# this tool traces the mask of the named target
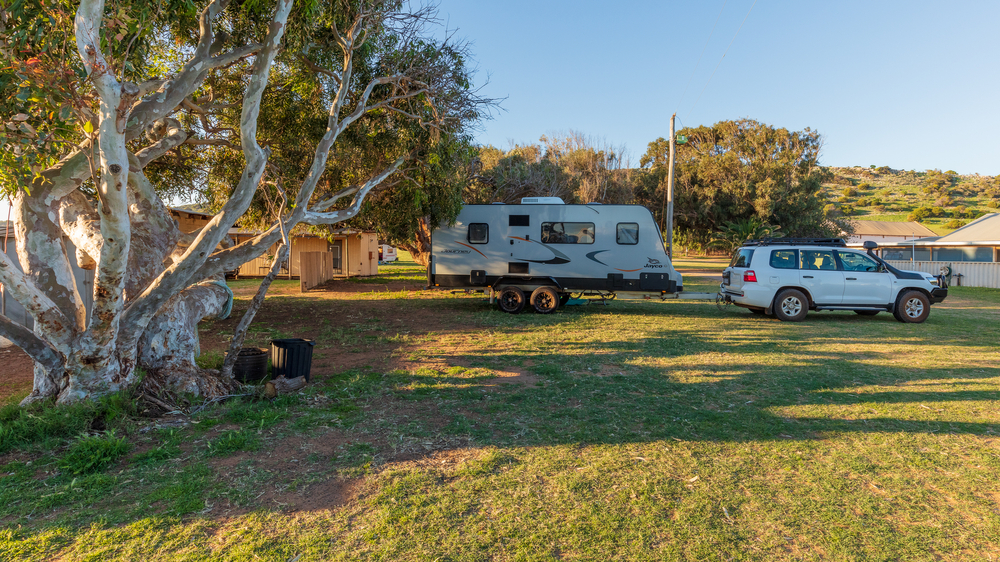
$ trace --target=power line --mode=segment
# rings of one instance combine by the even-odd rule
[[[757,2],[757,0],[754,1],[741,24],[720,60],[713,71],[712,75],[709,78],[695,102],[691,107],[687,113],[691,113],[701,98],[704,92],[714,76],[719,67],[723,61],[750,14]]]
[[[703,47],[703,49],[687,83],[680,99],[682,103],[686,96],[686,94],[691,84],[702,59],[709,43],[712,37],[723,12],[729,0],[725,0],[711,31]]]

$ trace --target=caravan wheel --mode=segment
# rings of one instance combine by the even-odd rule
[[[534,290],[531,296],[531,303],[537,313],[546,314],[553,312],[559,307],[560,299],[558,294],[555,289],[551,287],[543,286]]]
[[[509,286],[501,289],[497,301],[498,306],[502,311],[513,314],[520,313],[526,305],[526,298],[523,292],[518,287]]]

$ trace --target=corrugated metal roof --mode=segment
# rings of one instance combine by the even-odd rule
[[[952,244],[967,243],[985,243],[1000,244],[1000,213],[992,213],[983,216],[949,234],[944,236],[937,240],[938,243]]]
[[[932,236],[937,236],[934,232],[921,224],[917,222],[863,221],[865,220],[855,220],[850,222],[854,228],[854,236],[899,236],[921,238]]]

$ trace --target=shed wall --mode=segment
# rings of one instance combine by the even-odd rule
[[[940,274],[942,267],[947,266],[952,268],[953,284],[958,284],[954,276],[962,273],[961,286],[995,288],[1000,288],[1000,263],[964,262],[924,261],[893,261],[887,260],[888,263],[900,269],[914,271],[919,271],[935,275]]]

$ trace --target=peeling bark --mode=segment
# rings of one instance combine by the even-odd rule
[[[217,372],[206,371],[196,366],[195,358],[201,353],[197,325],[204,318],[216,317],[225,310],[230,293],[218,285],[204,283],[187,289],[176,296],[157,314],[140,342],[138,359],[140,365],[146,372],[142,387],[155,393],[161,389],[191,394],[197,396],[213,397],[229,393],[239,385],[235,381],[218,376]]]
[[[413,243],[402,243],[399,246],[411,254],[415,262],[424,267],[428,266],[431,247],[431,228],[429,222],[431,217],[427,216],[419,218],[415,239]]]

